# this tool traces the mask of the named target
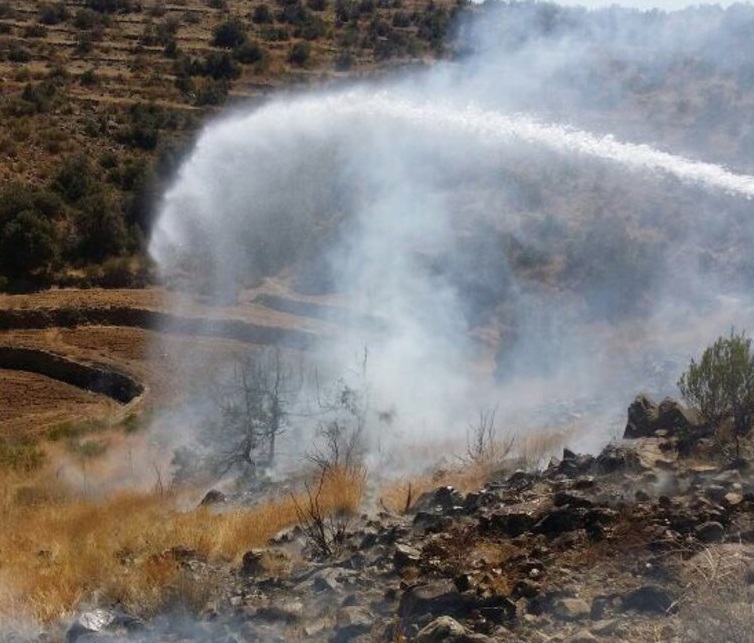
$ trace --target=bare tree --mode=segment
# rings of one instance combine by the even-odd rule
[[[176,452],[173,462],[177,477],[188,477],[201,470],[216,475],[223,475],[235,469],[253,477],[258,476],[261,470],[272,465],[275,461],[278,439],[288,428],[290,399],[297,389],[291,369],[287,367],[278,348],[260,353],[251,353],[235,358],[229,370],[212,379],[208,385],[213,419],[198,436],[198,449],[183,449]]]
[[[335,384],[324,389],[320,386],[318,376],[315,372],[315,383],[317,407],[314,414],[318,419],[317,430],[318,444],[307,453],[307,457],[323,472],[331,468],[352,468],[359,465],[364,454],[364,442],[366,426],[370,407],[370,389],[367,378],[368,351],[365,347],[359,372],[355,373],[356,377],[355,386],[350,384],[343,378],[338,379]]]
[[[474,464],[486,466],[498,466],[511,454],[515,441],[515,436],[499,437],[496,419],[497,409],[480,410],[477,421],[468,425],[467,432],[467,459]]]
[[[222,474],[237,465],[250,467],[252,471],[261,466],[271,466],[275,459],[278,437],[288,428],[287,396],[292,393],[290,373],[284,368],[279,348],[259,356],[247,355],[235,361],[229,378],[216,384],[212,395],[220,418],[213,438],[218,446],[219,464]]]

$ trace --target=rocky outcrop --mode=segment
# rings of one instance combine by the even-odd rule
[[[663,432],[662,435],[675,435],[694,430],[701,426],[701,420],[695,411],[684,406],[672,398],[665,398],[659,405],[646,395],[640,393],[628,408],[628,421],[623,435],[624,439],[633,439],[657,436],[658,432]]]

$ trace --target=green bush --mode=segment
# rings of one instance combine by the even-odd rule
[[[256,24],[271,24],[274,20],[272,12],[270,8],[267,4],[261,4],[256,6],[252,12],[251,19]]]
[[[298,42],[293,45],[289,53],[288,60],[291,63],[300,66],[304,66],[310,59],[312,47],[309,42]]]
[[[246,32],[244,24],[238,18],[232,18],[218,25],[213,32],[213,46],[230,49],[240,46],[246,39]]]
[[[84,4],[86,8],[97,12],[106,14],[136,12],[141,10],[141,6],[139,2],[134,0],[85,0]]]
[[[719,337],[714,344],[706,349],[698,363],[692,359],[687,370],[683,373],[678,383],[678,387],[685,401],[699,410],[705,419],[714,427],[719,427],[725,420],[733,420],[733,436],[736,452],[736,458],[740,458],[740,443],[739,438],[747,433],[751,425],[754,412],[754,356],[751,351],[751,339],[747,337],[744,332],[737,334],[732,330],[729,337]]]
[[[4,222],[0,231],[0,264],[5,272],[11,276],[22,277],[38,275],[49,271],[58,254],[58,248],[53,223],[42,214],[33,210],[23,210]]]
[[[23,31],[23,37],[31,39],[42,38],[46,38],[48,34],[48,28],[42,24],[33,24],[25,27]]]
[[[61,165],[52,183],[52,187],[67,203],[74,203],[94,191],[96,187],[96,181],[87,157],[83,154],[77,154],[66,159]]]
[[[78,204],[78,211],[74,223],[77,237],[76,252],[76,258],[91,261],[100,262],[110,257],[124,253],[128,246],[129,237],[120,205],[114,196],[110,193],[100,189],[92,194],[80,200]]]
[[[265,51],[258,42],[252,41],[246,41],[234,50],[234,54],[236,59],[243,64],[254,64],[264,59],[265,55]]]
[[[64,2],[58,2],[54,3],[45,3],[40,7],[39,22],[45,25],[56,25],[68,19],[69,13],[67,8]]]

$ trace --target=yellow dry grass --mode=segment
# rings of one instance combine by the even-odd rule
[[[403,511],[424,493],[442,486],[451,486],[464,493],[478,490],[493,477],[507,470],[520,469],[533,470],[542,466],[547,458],[563,447],[574,434],[572,429],[538,431],[519,435],[512,438],[502,437],[490,444],[488,448],[476,458],[464,458],[459,460],[457,465],[440,469],[430,474],[402,478],[390,482],[383,487],[380,493],[381,503],[390,511],[399,512]]]
[[[8,472],[0,474],[0,621],[24,615],[38,623],[49,623],[67,615],[79,605],[95,598],[100,602],[113,602],[145,615],[160,609],[185,581],[181,568],[171,550],[176,547],[193,549],[197,556],[212,562],[235,562],[250,548],[262,546],[279,530],[297,522],[296,504],[292,497],[285,497],[251,509],[235,509],[220,514],[204,507],[183,512],[178,507],[188,499],[178,492],[162,493],[121,492],[99,501],[88,500],[66,493],[50,471],[31,478]],[[355,511],[361,502],[364,480],[362,473],[338,470],[330,472],[324,482],[319,500],[326,512]]]

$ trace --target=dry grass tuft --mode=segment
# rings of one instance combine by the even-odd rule
[[[179,492],[121,492],[96,501],[65,492],[53,474],[42,472],[33,478],[5,471],[0,477],[0,589],[4,594],[0,603],[0,621],[26,613],[38,623],[49,623],[68,615],[80,604],[96,598],[102,603],[118,603],[135,614],[148,615],[179,599],[193,608],[202,601],[173,552],[174,548],[189,548],[194,556],[210,561],[234,563],[250,548],[262,546],[278,531],[297,522],[295,499],[289,496],[251,509],[238,509],[218,514],[204,507],[182,512],[177,508],[190,499]],[[347,471],[337,470],[329,473],[323,484],[320,500],[323,509],[329,512],[355,512],[361,500],[364,478]]]
[[[573,434],[573,430],[541,431],[513,436],[500,435],[485,428],[486,437],[476,442],[477,447],[468,449],[467,456],[458,460],[457,464],[440,469],[430,474],[403,478],[391,481],[381,489],[380,498],[382,505],[390,511],[399,512],[404,511],[424,493],[440,486],[452,486],[464,493],[478,490],[491,479],[518,469],[532,470],[543,466],[547,459],[565,445]]]
[[[751,584],[752,568],[754,564],[754,550],[748,545],[724,544],[707,547],[687,562],[685,567],[686,595],[680,602],[679,619],[684,628],[684,640],[692,643],[712,641],[724,641],[728,643],[754,643],[754,591]]]

